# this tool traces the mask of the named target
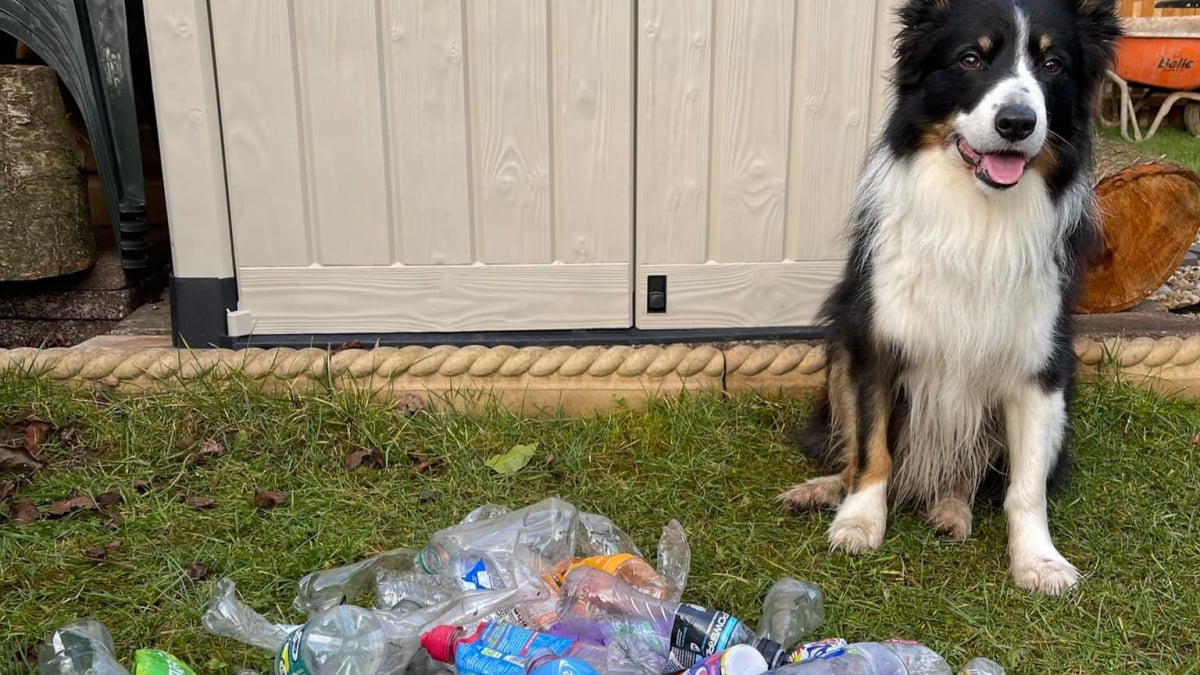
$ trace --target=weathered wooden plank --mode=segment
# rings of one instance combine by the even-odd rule
[[[762,262],[782,260],[788,164],[788,117],[795,1],[791,0],[724,0],[717,3],[713,79],[713,116],[708,259],[720,262]],[[826,24],[826,34],[838,33],[828,28],[839,24]],[[805,43],[812,38],[802,33]],[[827,48],[832,55],[840,52]],[[814,4],[807,0],[802,5]]]
[[[707,257],[707,239],[713,12],[713,0],[639,0],[638,5],[637,140],[636,240],[638,261],[644,263],[703,263]]]
[[[384,82],[390,114],[387,121],[390,134],[391,186],[394,207],[393,224],[400,251],[400,260],[407,264],[457,264],[473,262],[471,247],[471,201],[465,79],[462,3],[458,0],[384,0]]]
[[[238,266],[304,265],[312,262],[312,234],[305,183],[301,125],[295,76],[290,4],[287,0],[210,0],[215,59],[220,93],[221,116],[228,180],[228,197]]]
[[[256,334],[343,332],[399,332],[617,328],[630,326],[628,264],[584,265],[498,265],[284,268],[247,268],[239,269],[241,306],[249,310]]]
[[[377,19],[373,2],[330,2],[326,0],[301,0],[295,3],[296,43],[299,59],[299,80],[305,120],[307,166],[309,178],[309,202],[315,225],[316,262],[323,264],[387,264],[393,262],[384,141]]]
[[[484,263],[514,263],[553,262],[551,190],[548,63],[547,0],[474,0],[465,4],[467,32],[473,173],[476,258]]]
[[[552,103],[555,260],[569,263],[630,261],[632,253],[633,76],[632,69],[632,0],[560,0],[550,4]]]

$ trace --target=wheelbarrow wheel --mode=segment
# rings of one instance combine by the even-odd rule
[[[1188,103],[1184,109],[1184,125],[1189,134],[1194,137],[1200,137],[1200,102],[1193,101]]]

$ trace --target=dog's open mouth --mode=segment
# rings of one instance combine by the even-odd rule
[[[1024,154],[1014,151],[1009,151],[982,153],[975,150],[960,137],[957,141],[957,148],[965,163],[973,169],[977,177],[993,187],[1002,188],[1012,187],[1018,183],[1031,160],[1027,159]]]

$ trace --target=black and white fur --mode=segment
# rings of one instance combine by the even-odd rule
[[[1097,240],[1098,225],[1089,178],[1092,149],[1092,100],[1121,31],[1113,0],[908,0],[899,11],[893,102],[880,138],[871,150],[851,213],[849,261],[820,314],[829,338],[828,387],[810,425],[797,436],[807,453],[840,472],[795,486],[780,498],[796,510],[838,506],[827,535],[833,549],[857,553],[881,546],[890,502],[920,505],[935,528],[959,539],[970,536],[972,503],[991,488],[1004,496],[1011,574],[1018,587],[1055,595],[1077,583],[1078,572],[1053,545],[1047,518],[1047,489],[1064,475],[1074,368],[1070,316],[1086,257]]]

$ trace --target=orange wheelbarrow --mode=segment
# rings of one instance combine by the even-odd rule
[[[1114,70],[1107,71],[1107,81],[1115,90],[1109,98],[1117,108],[1115,118],[1107,118],[1101,110],[1101,119],[1108,126],[1120,125],[1122,138],[1140,141],[1153,137],[1175,104],[1185,99],[1184,126],[1192,136],[1200,136],[1200,16],[1126,19],[1126,34],[1118,43]],[[1138,114],[1154,103],[1158,103],[1158,111],[1148,131],[1143,135],[1138,120]],[[1200,7],[1200,0],[1161,0],[1154,7]]]

